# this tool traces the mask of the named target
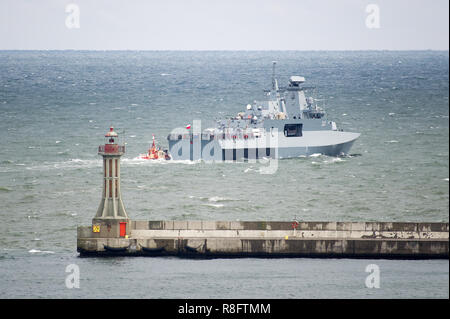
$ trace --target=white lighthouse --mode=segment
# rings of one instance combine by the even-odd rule
[[[102,198],[96,214],[93,220],[93,231],[100,231],[100,225],[105,225],[110,236],[115,237],[125,237],[129,232],[127,225],[129,221],[122,199],[120,185],[120,159],[125,151],[125,145],[119,145],[119,137],[112,127],[105,135],[106,140],[104,145],[100,145],[97,153],[103,157],[103,185]],[[103,228],[101,232],[103,233]]]

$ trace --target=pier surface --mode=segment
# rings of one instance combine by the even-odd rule
[[[126,234],[119,235],[114,221],[106,221],[99,225],[78,227],[77,249],[81,256],[176,256],[205,258],[222,257],[302,257],[416,259],[449,258],[449,223],[371,222],[325,222],[245,221],[128,221]]]

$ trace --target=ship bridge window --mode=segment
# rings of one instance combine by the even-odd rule
[[[284,135],[287,137],[297,137],[302,136],[302,128],[303,124],[286,124],[284,127]]]

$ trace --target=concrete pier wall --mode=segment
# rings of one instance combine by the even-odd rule
[[[126,238],[102,238],[92,232],[92,227],[79,227],[77,244],[79,253],[84,256],[112,255],[174,255],[196,257],[247,257],[251,256],[272,257],[337,257],[360,258],[449,258],[449,223],[410,223],[388,222],[300,222],[294,226],[292,222],[262,221],[130,221],[131,234]]]

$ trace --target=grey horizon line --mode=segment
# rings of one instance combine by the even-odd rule
[[[128,51],[157,52],[165,52],[169,51],[178,52],[221,52],[225,51],[234,52],[303,52],[364,52],[373,51],[377,52],[381,51],[396,52],[422,52],[426,51],[443,52],[449,52],[449,49],[315,49],[317,50],[311,49],[0,49],[0,52],[9,51],[92,51],[97,52],[112,51]]]

